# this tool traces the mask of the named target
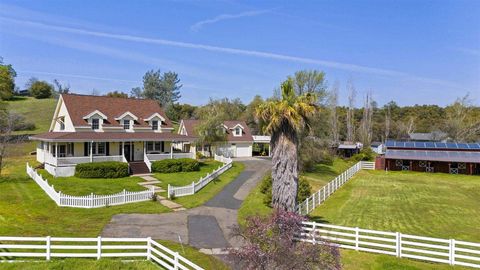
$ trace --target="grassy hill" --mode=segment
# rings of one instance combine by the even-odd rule
[[[33,130],[18,131],[16,134],[35,134],[44,132],[48,131],[55,108],[56,104],[56,99],[37,99],[30,97],[15,97],[15,99],[7,102],[8,106],[10,110],[18,113],[24,116],[27,122],[31,122],[35,124],[35,129]]]

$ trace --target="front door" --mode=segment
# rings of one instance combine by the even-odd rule
[[[130,142],[126,142],[128,143],[124,143],[124,155],[126,159],[128,162],[133,161],[132,158],[132,154],[131,156],[132,150],[131,152],[132,146]]]

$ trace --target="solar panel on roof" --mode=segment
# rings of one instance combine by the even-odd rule
[[[467,143],[457,143],[457,147],[460,149],[469,149],[469,147]]]
[[[410,147],[408,148],[414,147],[415,147],[415,146],[414,142],[406,142],[405,145],[405,147]]]
[[[478,143],[472,143],[468,144],[470,149],[480,149],[480,144]]]
[[[446,143],[447,148],[456,149],[458,148],[456,143]]]
[[[435,146],[434,142],[425,142],[426,149],[427,148],[435,148]]]
[[[446,148],[446,144],[444,143],[435,142],[435,147],[438,148]]]
[[[386,144],[387,147],[391,147],[395,146],[395,141],[387,141]]]
[[[396,141],[395,144],[396,147],[405,147],[405,142]]]
[[[417,148],[425,148],[425,142],[414,142],[414,146]]]

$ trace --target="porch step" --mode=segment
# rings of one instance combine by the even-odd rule
[[[134,162],[129,162],[129,165],[131,174],[135,175],[140,174],[149,174],[150,172],[146,164],[142,161],[138,161]]]

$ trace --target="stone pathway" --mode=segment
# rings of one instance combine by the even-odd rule
[[[156,193],[162,192],[166,191],[162,188],[156,185],[162,182],[158,180],[159,179],[153,177],[150,175],[140,175],[142,176],[138,176],[146,181],[144,182],[137,183],[140,185],[148,189],[152,189],[153,188]],[[178,211],[187,210],[183,206],[157,194],[156,196],[159,203],[173,210],[174,211]]]
[[[251,189],[256,185],[271,167],[271,160],[262,158],[252,158],[240,161],[245,164],[245,170],[219,193],[204,205],[199,207],[182,211],[160,214],[123,214],[115,215],[107,226],[103,229],[102,236],[109,237],[149,237],[173,241],[191,245],[208,254],[225,254],[224,248],[240,246],[239,240],[231,235],[233,227],[237,225],[237,216],[238,210]]]

